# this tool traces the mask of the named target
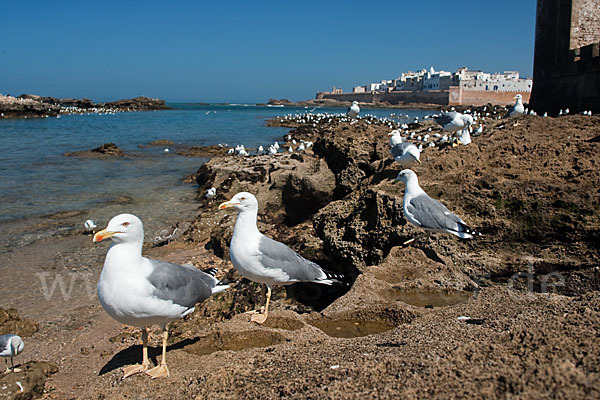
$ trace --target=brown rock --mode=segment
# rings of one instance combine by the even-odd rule
[[[12,333],[24,337],[29,337],[39,330],[39,324],[35,321],[27,319],[21,319],[16,309],[13,308],[7,309],[0,308],[0,334]]]

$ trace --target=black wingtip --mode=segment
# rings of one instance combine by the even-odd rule
[[[204,270],[203,271],[203,272],[213,277],[215,277],[218,271],[216,268],[209,268]]]
[[[346,280],[346,276],[342,274],[336,273],[330,271],[324,270],[324,272],[327,278],[331,280],[335,283],[346,285],[350,285],[349,284]]]

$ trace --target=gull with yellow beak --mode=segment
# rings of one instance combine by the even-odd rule
[[[522,100],[522,96],[521,94],[517,94],[514,98],[516,100],[515,104],[510,107],[507,112],[505,116],[505,118],[511,118],[519,116],[524,114],[525,113],[525,109]]]
[[[112,242],[107,253],[97,289],[99,299],[102,306],[109,315],[120,323],[142,328],[143,354],[143,363],[125,367],[123,378],[142,372],[153,378],[168,377],[169,373],[166,362],[166,347],[168,335],[167,324],[193,312],[196,304],[205,300],[213,294],[225,290],[229,286],[220,284],[214,276],[216,270],[212,269],[204,272],[187,265],[183,266],[162,261],[148,259],[142,256],[142,248],[144,240],[143,224],[139,218],[131,214],[121,214],[112,218],[105,229],[96,233],[93,238],[94,243],[110,238]],[[147,351],[148,337],[147,326],[158,325],[163,331],[162,359],[160,365],[151,369]]]
[[[264,313],[254,312],[250,320],[260,324],[265,322],[267,318],[272,286],[281,285],[288,285],[298,282],[310,282],[328,285],[342,284],[343,275],[330,272],[323,269],[317,264],[305,259],[287,246],[264,235],[257,228],[258,201],[252,193],[242,192],[236,194],[230,201],[220,204],[219,210],[234,208],[239,210],[230,245],[230,257],[234,266],[242,276],[252,281],[266,285],[267,289],[266,302]]]

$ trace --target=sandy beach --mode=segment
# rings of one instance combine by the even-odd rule
[[[140,330],[121,325],[105,314],[94,293],[108,244],[96,244],[78,228],[82,216],[73,212],[37,221],[60,233],[0,254],[2,265],[19,265],[10,281],[0,280],[5,308],[14,307],[23,321],[39,325],[36,333],[25,335],[26,351],[15,360],[20,363],[31,362],[23,372],[1,376],[3,396],[19,398],[18,380],[30,394],[49,399],[196,398],[229,399],[252,398],[344,399],[393,398],[600,398],[600,364],[598,353],[600,310],[600,251],[599,155],[600,117],[579,116],[552,118],[524,116],[515,121],[487,120],[483,134],[467,146],[425,149],[415,170],[424,189],[484,234],[470,242],[439,234],[407,247],[401,244],[420,232],[406,221],[402,211],[403,185],[392,181],[400,169],[389,156],[388,125],[334,121],[315,124],[295,124],[291,138],[314,141],[314,146],[302,153],[238,157],[218,155],[200,167],[196,176],[199,195],[195,217],[179,221],[184,235],[166,245],[154,248],[148,235],[143,249],[146,257],[219,269],[217,276],[235,281],[231,289],[196,307],[195,313],[171,325],[168,352],[170,378],[153,380],[142,374],[121,381],[122,367],[141,360]],[[228,249],[236,214],[216,210],[218,205],[240,191],[250,191],[259,198],[259,230],[329,269],[350,276],[354,283],[345,291],[327,291],[307,284],[274,289],[270,316],[263,326],[250,322],[246,312],[263,303],[261,287],[240,278],[229,260]],[[150,336],[152,362],[160,361],[160,331],[154,326]],[[410,127],[419,135],[437,129],[431,120]],[[201,195],[209,188],[216,187],[218,196],[210,201]],[[1,328],[14,327],[14,318],[5,318]]]

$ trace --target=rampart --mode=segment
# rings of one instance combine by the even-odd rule
[[[534,63],[534,77],[530,105],[539,113],[545,112],[556,114],[561,109],[568,108],[573,112],[591,110],[596,113],[600,112],[600,6],[598,0],[538,0],[537,6]]]

